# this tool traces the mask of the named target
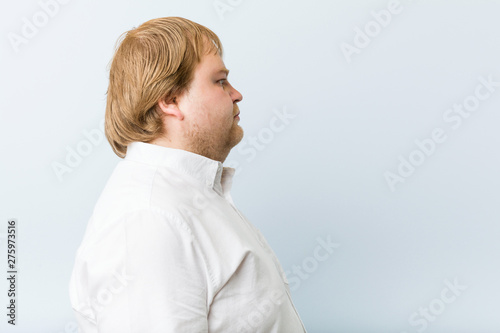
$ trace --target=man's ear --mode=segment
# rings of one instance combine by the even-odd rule
[[[168,101],[164,98],[160,99],[158,103],[158,106],[161,111],[162,112],[167,116],[172,116],[178,119],[178,120],[182,120],[184,119],[184,115],[183,114],[179,108],[175,97]]]

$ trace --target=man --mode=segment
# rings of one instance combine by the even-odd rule
[[[306,332],[291,300],[286,277],[276,257],[260,233],[235,206],[229,193],[234,169],[221,166],[230,151],[243,137],[237,104],[243,97],[228,81],[228,72],[222,60],[222,46],[217,36],[207,28],[183,18],[169,17],[151,20],[126,33],[115,53],[110,69],[105,129],[107,138],[116,154],[124,159],[117,165],[97,203],[78,251],[70,284],[70,299],[83,333],[214,332]]]

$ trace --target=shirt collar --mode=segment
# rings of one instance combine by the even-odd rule
[[[229,193],[232,185],[232,179],[235,172],[235,168],[226,167],[220,162],[201,155],[180,149],[170,148],[142,142],[133,142],[128,145],[125,160],[134,161],[151,165],[170,168],[195,179],[206,186],[212,188],[217,192],[224,195]]]

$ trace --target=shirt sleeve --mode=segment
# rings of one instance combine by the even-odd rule
[[[207,290],[210,281],[205,259],[197,242],[186,223],[164,213],[148,210],[127,214],[116,229],[122,235],[115,235],[109,243],[108,251],[103,251],[101,259],[105,264],[108,255],[116,258],[108,271],[106,282],[93,288],[95,300],[101,304],[95,304],[97,330],[101,333],[127,333],[208,332],[208,313]],[[113,266],[113,271],[109,270]]]

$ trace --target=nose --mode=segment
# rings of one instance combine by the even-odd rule
[[[243,98],[242,94],[232,86],[231,87],[231,96],[234,104],[235,103],[240,102]]]

